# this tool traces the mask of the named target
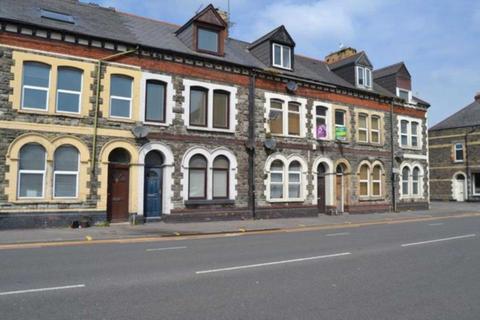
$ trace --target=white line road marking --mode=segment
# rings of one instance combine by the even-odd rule
[[[229,271],[244,269],[261,267],[282,264],[286,264],[290,263],[321,259],[328,258],[344,256],[352,254],[349,252],[342,252],[344,253],[339,253],[326,255],[301,258],[296,259],[286,260],[271,262],[255,264],[230,267],[215,269],[206,270],[200,271],[196,271],[196,274],[202,274],[218,272]]]
[[[324,236],[337,236],[348,235],[351,233],[347,232],[343,232],[339,233],[335,233],[327,234]]]
[[[451,237],[439,239],[425,241],[412,243],[403,244],[400,246],[405,247],[406,247],[418,245],[433,243],[437,242],[441,242],[445,241],[461,239],[474,237],[477,235],[475,234],[466,234],[468,235],[464,235]]]
[[[176,247],[172,247],[156,248],[146,249],[147,252],[158,251],[176,250],[181,249],[185,249],[188,247],[184,246],[178,246]]]
[[[440,226],[444,224],[445,223],[431,223],[427,225],[431,226]]]
[[[48,291],[62,290],[69,289],[81,288],[85,287],[85,284],[80,284],[76,285],[73,285],[57,287],[42,288],[36,289],[20,290],[16,291],[0,292],[0,296],[11,295],[27,293],[43,292]]]

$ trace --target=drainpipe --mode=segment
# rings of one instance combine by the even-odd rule
[[[96,154],[97,139],[98,127],[98,115],[100,94],[101,84],[101,69],[103,62],[138,51],[139,47],[135,47],[137,48],[123,52],[122,52],[107,56],[98,60],[97,63],[96,86],[95,100],[94,123],[94,130],[92,144],[92,152],[91,150],[92,156],[91,167],[90,169],[93,174],[95,172]]]
[[[255,170],[255,152],[256,148],[255,129],[255,99],[256,91],[255,87],[256,79],[256,75],[253,71],[250,80],[249,87],[248,110],[248,118],[249,122],[248,139],[247,147],[249,158],[248,156],[249,188],[249,206],[251,209],[253,219],[256,219],[256,205]]]
[[[391,174],[392,202],[392,206],[393,212],[397,212],[396,195],[396,182],[394,169],[395,163],[395,157],[394,136],[394,119],[393,121],[394,114],[393,109],[394,111],[394,100],[392,99],[390,106],[390,122],[391,130],[390,134],[391,152]]]

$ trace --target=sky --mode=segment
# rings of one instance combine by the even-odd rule
[[[227,0],[92,0],[103,6],[112,6],[118,10],[182,25],[199,10],[211,3],[216,7],[226,10],[230,7],[231,20],[234,23],[230,31],[231,37],[251,42],[280,25],[284,24],[296,43],[296,53],[315,58],[322,59],[328,54],[339,49],[340,45],[349,46],[366,52],[375,69],[380,68],[404,60],[412,76],[413,94],[431,103],[428,115],[430,127],[474,101],[474,94],[480,90],[480,0],[305,0],[301,1],[287,0],[230,0],[230,6]]]

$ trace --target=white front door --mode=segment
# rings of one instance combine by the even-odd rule
[[[465,177],[460,175],[455,178],[455,185],[454,189],[455,195],[455,199],[460,202],[466,201],[465,200]]]

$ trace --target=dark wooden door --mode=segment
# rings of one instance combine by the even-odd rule
[[[148,168],[148,166],[145,170],[145,186],[144,193],[145,197],[144,202],[144,212],[146,217],[151,218],[160,217],[162,208],[162,168]]]
[[[113,222],[128,221],[129,215],[128,211],[129,205],[129,166],[124,164],[109,164],[108,183],[107,213],[108,220]]]
[[[337,212],[342,213],[344,210],[344,179],[343,175],[337,173],[336,178],[336,194]]]
[[[321,174],[318,174],[317,179],[317,199],[318,209],[319,213],[325,213],[326,211],[326,203],[325,182],[325,175]]]

